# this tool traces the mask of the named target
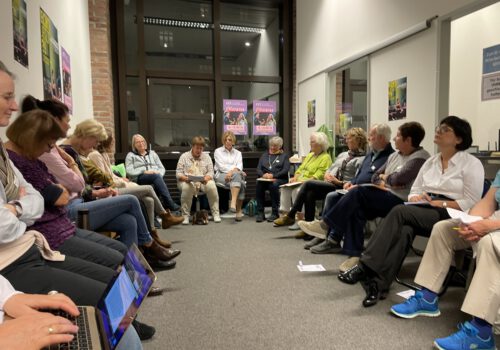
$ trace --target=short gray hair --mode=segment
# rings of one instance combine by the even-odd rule
[[[2,61],[0,61],[0,71],[3,72],[4,72],[12,78],[15,78],[14,74],[11,71],[10,72]]]
[[[269,145],[275,145],[279,147],[281,149],[283,146],[283,139],[279,136],[275,136],[269,139]]]
[[[322,132],[314,132],[309,136],[314,139],[316,143],[317,143],[321,146],[322,152],[324,152],[328,150],[329,146],[328,138],[326,134]]]
[[[387,124],[383,123],[381,124],[374,124],[372,127],[373,130],[374,128],[378,136],[379,135],[380,135],[384,137],[387,142],[390,142],[391,138],[391,129]]]

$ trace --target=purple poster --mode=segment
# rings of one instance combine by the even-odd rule
[[[72,113],[72,90],[71,73],[70,56],[62,46],[61,48],[62,63],[63,79],[63,94],[64,102],[69,109],[70,113]]]
[[[276,101],[263,101],[253,100],[253,109],[254,113],[253,118],[253,135],[276,135]]]
[[[223,99],[223,109],[224,113],[223,120],[223,131],[232,131],[236,135],[248,135],[248,123],[246,118],[247,112],[247,100],[235,100]]]

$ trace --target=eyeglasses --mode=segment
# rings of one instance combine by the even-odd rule
[[[448,126],[444,124],[441,124],[435,128],[435,132],[441,134],[448,133],[446,132],[453,131],[453,129]]]

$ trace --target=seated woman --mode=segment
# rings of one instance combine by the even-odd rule
[[[336,204],[323,214],[321,222],[309,226],[316,226],[320,231],[322,225],[330,229],[325,246],[337,247],[336,254],[341,252],[351,257],[341,265],[340,270],[345,271],[357,264],[363,248],[364,240],[364,228],[367,220],[371,220],[377,217],[385,217],[394,206],[405,203],[413,183],[421,167],[431,155],[419,145],[425,136],[425,131],[419,122],[408,122],[400,126],[394,139],[395,147],[398,151],[391,154],[386,162],[372,177],[371,184],[355,186],[348,191]],[[299,224],[308,234],[316,235],[300,223]],[[312,253],[316,253],[315,248],[311,248]],[[340,249],[340,243],[343,239],[343,245]],[[327,230],[322,233],[326,234]]]
[[[233,147],[236,142],[236,138],[233,132],[229,131],[225,131],[222,136],[222,146],[216,149],[214,153],[215,163],[215,183],[221,186],[230,189],[231,195],[230,211],[236,213],[236,221],[240,221],[243,215],[241,210],[243,201],[245,196],[245,189],[246,185],[245,180],[246,175],[243,171],[242,153]]]
[[[214,172],[212,160],[209,155],[203,152],[205,145],[205,139],[201,136],[194,136],[191,142],[191,150],[184,153],[179,158],[176,169],[176,175],[178,182],[178,186],[181,192],[181,208],[184,219],[183,224],[189,224],[190,209],[193,201],[193,197],[197,196],[200,191],[207,195],[214,222],[217,223],[221,222],[219,211],[219,199],[217,189],[214,180]],[[190,176],[198,177],[198,179],[194,179]]]
[[[332,163],[331,156],[327,153],[328,145],[328,137],[322,132],[313,132],[310,137],[310,145],[311,151],[306,157],[293,176],[289,181],[290,186],[280,187],[280,212],[287,213],[292,210],[292,206],[295,202],[298,194],[304,182],[312,180],[323,180],[326,172]],[[295,224],[295,216],[285,215],[274,220],[274,226],[282,226]],[[294,227],[290,229],[298,229]]]
[[[499,171],[490,189],[484,198],[471,209],[469,214],[477,217],[478,220],[468,224],[461,223],[461,220],[454,219],[438,222],[434,226],[417,274],[414,281],[424,288],[417,292],[404,303],[392,306],[391,312],[397,316],[404,318],[413,318],[419,316],[437,317],[441,314],[438,305],[438,294],[453,261],[455,251],[473,247],[476,251],[476,268],[461,308],[463,312],[473,316],[471,322],[467,321],[459,326],[459,331],[448,337],[436,339],[433,344],[439,349],[449,350],[458,349],[495,349],[495,341],[492,328],[500,308],[500,229],[500,171]]]
[[[344,183],[351,180],[355,175],[360,167],[366,153],[367,141],[366,134],[364,130],[360,128],[352,128],[346,132],[346,142],[349,150],[338,155],[334,163],[330,166],[326,172],[323,180],[310,180],[301,185],[291,209],[286,216],[278,220],[289,223],[295,220],[296,213],[301,211],[304,206],[304,220],[311,223],[314,219],[317,200],[323,200],[329,192],[341,189]],[[313,240],[305,245],[306,249],[322,242],[319,240]]]
[[[396,205],[382,221],[369,241],[367,246],[361,257],[360,262],[351,269],[339,274],[338,278],[344,283],[353,284],[361,280],[366,291],[366,296],[363,302],[363,306],[368,307],[376,304],[380,297],[384,297],[401,266],[416,233],[430,233],[434,224],[442,220],[450,218],[446,209],[451,208],[466,211],[480,200],[484,181],[484,169],[479,159],[464,151],[470,147],[472,140],[472,133],[470,125],[467,121],[454,116],[449,116],[442,120],[436,130],[434,142],[438,147],[439,153],[429,158],[421,168],[411,189],[408,199],[417,205]],[[422,201],[427,205],[418,205]]]
[[[148,150],[146,140],[139,134],[135,134],[132,138],[131,143],[132,151],[127,154],[125,161],[127,176],[133,181],[141,185],[151,185],[162,202],[163,206],[173,211],[178,211],[181,207],[173,201],[167,186],[163,179],[165,173],[165,169],[157,153],[151,149]]]
[[[283,151],[283,139],[277,135],[269,139],[269,149],[260,157],[257,169],[257,174],[260,179],[257,179],[256,190],[257,210],[256,221],[261,222],[265,219],[264,214],[264,209],[265,191],[269,189],[272,207],[272,215],[267,219],[270,223],[279,217],[279,204],[280,196],[279,192],[280,186],[288,181],[289,172],[290,166],[288,154]]]
[[[109,179],[111,185],[115,187],[119,194],[130,194],[135,196],[145,205],[147,212],[150,225],[151,233],[155,240],[164,246],[169,247],[172,243],[162,241],[158,234],[152,225],[155,219],[155,214],[159,215],[162,220],[161,224],[163,229],[182,223],[182,217],[172,215],[169,209],[165,209],[155,192],[152,186],[148,185],[138,185],[127,178],[119,177],[112,171],[110,159],[108,153],[114,153],[114,140],[111,132],[107,131],[108,138],[102,141],[97,145],[96,150],[92,150],[88,155],[88,159]]]

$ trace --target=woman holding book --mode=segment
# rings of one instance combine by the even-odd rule
[[[290,166],[288,154],[283,151],[283,139],[278,136],[273,136],[269,141],[269,149],[260,157],[257,169],[257,173],[258,177],[256,187],[257,212],[256,221],[261,222],[265,219],[264,214],[264,207],[265,191],[268,190],[270,194],[272,207],[272,215],[267,219],[270,223],[279,217],[279,205],[280,195],[279,190],[280,186],[288,181],[289,172]]]
[[[327,151],[329,145],[327,136],[322,132],[313,132],[310,137],[310,146],[311,150],[288,183],[282,186],[280,190],[280,211],[288,214],[274,220],[274,226],[279,226],[292,225],[295,221],[295,213],[301,209],[305,199],[305,192],[302,192],[301,188],[304,187],[304,183],[308,182],[312,180],[317,180],[323,182],[326,173],[332,163],[331,158]],[[338,181],[338,179],[326,175],[326,178],[332,181]],[[300,191],[303,194],[299,197]],[[297,199],[299,200],[295,206]],[[307,213],[310,214],[310,209]]]

